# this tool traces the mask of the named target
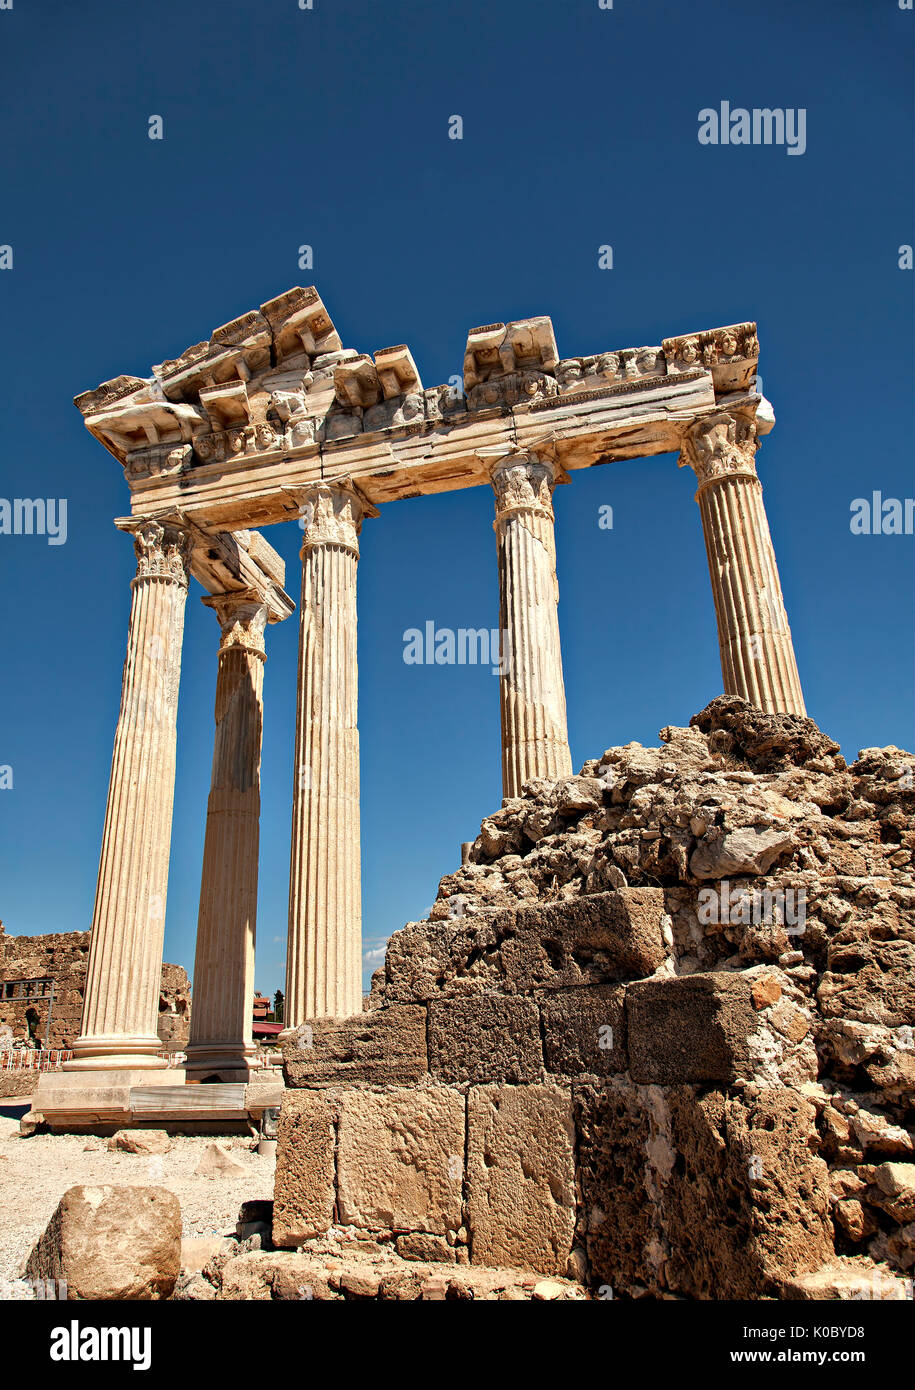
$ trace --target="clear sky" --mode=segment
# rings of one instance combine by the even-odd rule
[[[467,329],[477,324],[550,314],[562,357],[658,342],[676,333],[757,319],[764,389],[779,419],[757,459],[809,711],[851,758],[862,745],[913,745],[912,536],[851,534],[850,503],[860,496],[913,497],[913,278],[898,266],[898,246],[913,242],[913,15],[894,0],[618,1],[607,11],[594,0],[319,0],[307,11],[294,0],[157,0],[156,5],[20,0],[0,14],[0,245],[13,247],[13,269],[0,270],[3,371],[2,497],[68,499],[67,543],[0,534],[3,621],[0,766],[12,767],[13,788],[0,790],[0,915],[11,934],[85,929],[90,923],[134,567],[132,544],[110,524],[129,509],[121,468],[85,430],[71,397],[123,372],[140,374],[291,285],[316,283],[346,346],[363,351],[408,342],[427,386],[460,372]],[[429,910],[440,877],[460,864],[460,844],[501,801],[497,678],[487,668],[406,666],[402,633],[412,626],[497,627],[498,601],[492,494],[481,488],[388,506],[363,528],[358,599],[365,945],[373,968],[388,933]],[[576,473],[555,496],[563,653],[574,764],[630,739],[653,744],[662,725],[684,722],[722,690],[713,609],[692,474],[668,455]],[[185,638],[166,957],[191,969],[212,743],[218,626],[192,583]],[[268,631],[257,987],[283,987],[297,643],[296,619]],[[699,144],[699,111],[730,106],[806,110],[806,148]],[[297,599],[300,533],[291,525],[269,529]],[[301,244],[313,246],[314,271],[297,266]],[[164,140],[148,139],[149,116],[163,117]],[[613,246],[613,270],[598,269],[599,246]],[[448,139],[450,116],[463,117],[463,140]],[[613,506],[613,530],[598,527],[599,507]]]

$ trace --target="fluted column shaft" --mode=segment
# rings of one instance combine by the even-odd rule
[[[98,876],[80,1037],[76,1040],[68,1069],[153,1068],[166,1066],[156,1055],[161,1046],[157,1030],[175,772],[177,707],[190,543],[182,527],[145,521],[125,528],[133,531],[138,565],[132,588],[132,605]]]
[[[700,509],[716,613],[724,692],[742,697],[763,711],[805,715],[805,706],[776,561],[755,464],[758,436],[752,418],[724,413],[703,419],[690,429],[680,461],[693,467],[700,484],[696,495]]]
[[[203,601],[217,612],[221,630],[215,705],[216,734],[207,815],[193,981],[193,999],[186,1069],[194,1078],[215,1075],[226,1081],[246,1078],[254,1052],[252,1029],[259,842],[260,782],[263,712],[264,633],[269,611],[262,597],[250,591],[210,596]]]
[[[503,788],[505,797],[518,796],[524,783],[534,778],[557,779],[572,773],[557,610],[558,596],[553,512],[551,498],[556,476],[553,464],[528,456],[513,456],[493,467],[492,482],[496,498],[495,532],[497,537],[500,591],[500,624],[503,646],[500,676]]]
[[[367,505],[348,487],[321,485],[303,494],[302,509],[304,528],[293,815],[291,853],[285,1015],[287,1029],[315,1017],[345,1017],[361,1010],[361,868],[357,708],[356,587],[359,530]]]

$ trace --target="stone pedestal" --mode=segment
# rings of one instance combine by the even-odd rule
[[[553,464],[529,455],[513,455],[496,461],[491,474],[496,500],[495,530],[498,546],[502,656],[500,679],[503,787],[505,797],[518,796],[524,783],[534,778],[557,779],[572,773],[568,734],[557,609],[558,600],[552,495],[556,474]]]
[[[721,412],[701,419],[689,429],[679,463],[693,468],[700,484],[696,495],[700,507],[715,607],[725,693],[741,696],[765,712],[806,713],[773,547],[755,465],[758,436],[753,416]]]
[[[94,912],[80,1037],[75,1042],[67,1070],[166,1069],[157,1028],[175,771],[177,706],[190,542],[184,529],[176,525],[147,521],[123,525],[133,533],[138,565],[132,585],[132,602],[118,726],[115,739]]]
[[[364,515],[378,514],[346,485],[318,485],[300,495],[304,529],[293,817],[292,830],[285,1014],[287,1030],[312,1017],[345,1017],[361,1010],[361,888],[358,731],[357,726],[356,579],[359,550],[358,537]]]
[[[204,602],[216,611],[221,629],[215,708],[216,729],[211,783],[208,805],[194,971],[193,1001],[186,1068],[190,1080],[247,1080],[253,1059],[252,1018],[258,871],[261,751],[263,715],[262,691],[265,654],[264,633],[269,611],[263,597],[250,590],[207,597]]]

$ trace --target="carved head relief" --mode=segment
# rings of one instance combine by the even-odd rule
[[[561,390],[566,391],[580,384],[584,380],[581,359],[565,359],[557,365],[556,376]]]
[[[721,358],[726,359],[734,358],[738,353],[738,345],[737,340],[734,334],[729,331],[722,334],[718,342],[718,347]]]
[[[692,337],[685,340],[680,347],[679,352],[679,361],[682,366],[688,368],[693,366],[699,361],[699,344],[697,338]]]

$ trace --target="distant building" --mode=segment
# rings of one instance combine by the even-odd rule
[[[70,1048],[80,1029],[89,947],[90,932],[51,933],[31,936],[9,936],[0,921],[0,1028],[10,1028],[16,1045],[49,1048]],[[163,964],[160,987],[158,1031],[164,1050],[181,1051],[187,1044],[191,1002],[189,980],[182,966]]]

